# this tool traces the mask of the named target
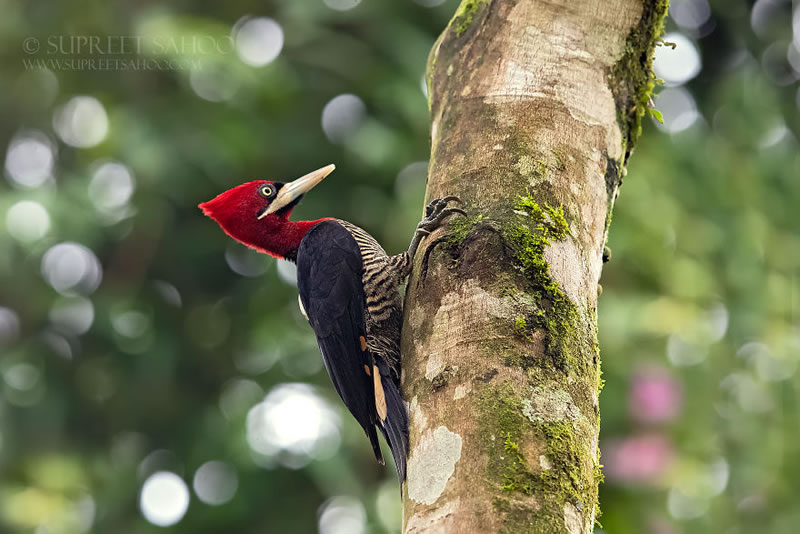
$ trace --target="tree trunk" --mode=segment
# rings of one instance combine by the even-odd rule
[[[598,286],[611,211],[654,84],[651,68],[653,47],[662,30],[667,0],[464,0],[430,54],[427,73],[432,119],[427,199],[458,194],[469,214],[428,237],[416,260],[406,297],[402,344],[405,398],[409,401],[411,444],[404,504],[404,533],[541,532],[590,533],[597,515],[597,484],[602,478],[598,447],[600,373],[596,317]]]

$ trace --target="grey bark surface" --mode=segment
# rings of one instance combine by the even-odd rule
[[[495,532],[592,532],[597,511],[597,486],[601,476],[598,448],[600,371],[596,316],[598,285],[611,210],[652,86],[650,57],[667,7],[664,0],[465,0],[431,51],[427,69],[431,112],[431,154],[426,198],[459,195],[469,216],[431,234],[420,247],[406,294],[402,344],[404,397],[409,401],[411,447],[404,496],[404,532],[408,534]]]

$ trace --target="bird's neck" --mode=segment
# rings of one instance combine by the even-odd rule
[[[319,220],[307,221],[291,221],[287,219],[281,219],[270,221],[271,224],[267,224],[260,226],[250,242],[243,243],[261,252],[266,253],[278,258],[296,261],[297,251],[303,238],[310,229],[317,224],[332,218],[324,218]]]

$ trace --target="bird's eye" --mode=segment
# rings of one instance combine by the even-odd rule
[[[274,188],[270,185],[264,185],[260,190],[261,195],[267,198],[270,198],[274,193]]]

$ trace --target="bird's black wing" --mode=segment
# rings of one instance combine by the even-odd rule
[[[301,301],[311,325],[316,335],[325,366],[336,390],[349,410],[364,429],[370,439],[377,459],[383,463],[375,427],[377,420],[372,372],[374,363],[371,355],[365,348],[366,331],[364,290],[362,282],[363,266],[360,250],[352,235],[337,221],[331,220],[316,224],[302,240],[297,256],[297,281]]]

